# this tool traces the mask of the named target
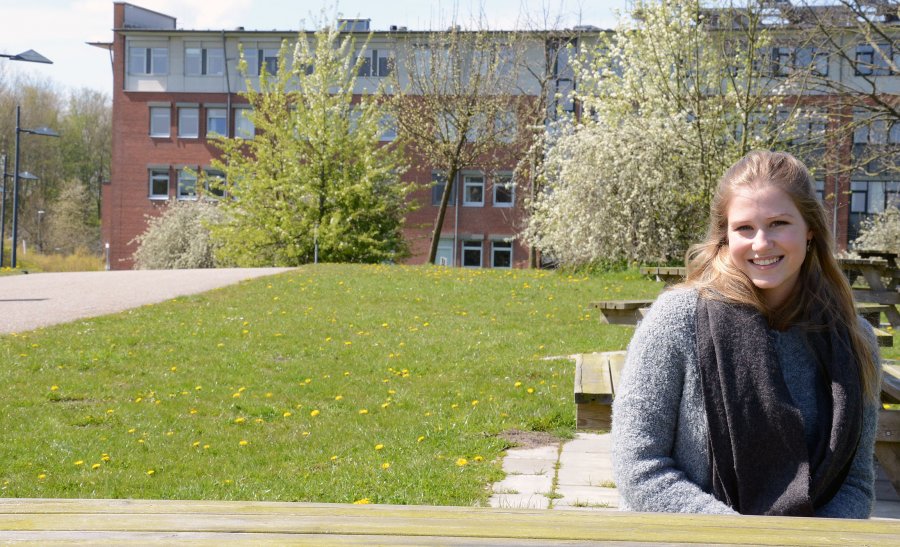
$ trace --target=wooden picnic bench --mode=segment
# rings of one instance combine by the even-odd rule
[[[854,285],[858,277],[862,277],[867,287],[853,286],[853,295],[857,302],[883,305],[887,306],[884,312],[893,328],[900,329],[900,311],[898,307],[900,303],[900,292],[897,287],[900,283],[900,269],[893,263],[881,258],[865,258],[863,259],[839,259],[838,262],[850,281]]]
[[[587,430],[608,430],[611,426],[611,408],[621,373],[623,369],[626,355],[626,351],[614,351],[575,355],[576,362],[574,388],[574,398],[576,405],[576,429]],[[887,475],[895,491],[900,495],[900,409],[880,409],[875,451],[877,459]],[[893,361],[885,361],[882,366],[883,372],[881,399],[883,403],[900,404],[900,364]]]
[[[645,311],[652,304],[654,300],[614,300],[612,301],[604,301],[592,302],[590,306],[598,310],[600,314],[600,318],[601,322],[611,324],[618,324],[635,325],[642,318]]]
[[[667,286],[682,282],[686,276],[686,267],[655,267],[640,267],[640,274],[651,277],[657,281],[664,282]]]
[[[459,507],[368,505],[268,502],[52,499],[0,499],[0,543],[20,542],[41,545],[82,545],[115,544],[168,545],[180,543],[270,545],[415,545],[484,546],[569,544],[686,545],[897,545],[900,534],[900,520],[865,520],[592,511],[577,511]]]

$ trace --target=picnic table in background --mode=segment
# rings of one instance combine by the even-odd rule
[[[838,260],[842,269],[854,287],[853,294],[857,302],[887,306],[884,312],[893,328],[900,328],[900,312],[897,307],[900,302],[900,293],[897,288],[900,283],[900,268],[898,268],[894,257],[890,261],[880,257],[855,259],[843,258]],[[860,277],[864,279],[866,287],[860,287],[858,283]],[[881,253],[889,257],[890,253]]]
[[[686,276],[686,267],[667,267],[653,266],[651,267],[641,267],[639,272],[643,275],[652,277],[657,281],[663,282],[668,286],[682,282]]]

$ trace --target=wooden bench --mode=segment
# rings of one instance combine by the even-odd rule
[[[576,428],[583,430],[608,430],[611,426],[611,406],[615,393],[615,389],[625,362],[626,351],[614,351],[576,355],[576,364],[574,390],[574,395],[576,406]]]
[[[611,426],[611,406],[625,361],[626,351],[615,351],[576,355],[576,362],[574,388],[574,398],[576,405],[576,430],[609,430]],[[881,409],[879,413],[879,419],[875,450],[876,456],[896,492],[900,495],[900,409]],[[883,364],[883,376],[881,397],[882,403],[900,404],[900,363],[886,360]]]
[[[667,285],[677,284],[683,281],[686,275],[686,267],[641,267],[639,271],[643,275],[651,277],[656,281],[663,282]]]
[[[616,300],[612,301],[604,301],[592,302],[590,306],[600,311],[600,319],[603,323],[614,324],[635,325],[643,316],[644,311],[652,304],[654,300]]]
[[[484,508],[480,507],[363,505],[278,502],[55,499],[0,499],[0,543],[88,545],[113,544],[170,545],[174,544],[311,545],[429,545],[469,546],[641,544],[690,545],[896,545],[900,536],[900,520],[864,520],[686,514]]]

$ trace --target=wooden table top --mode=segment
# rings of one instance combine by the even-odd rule
[[[268,502],[36,499],[0,499],[0,542],[21,541],[44,545],[52,543],[85,544],[139,542],[143,544],[170,544],[188,541],[206,544],[223,543],[325,545],[546,545],[551,543],[592,544],[621,541],[628,545],[646,544],[793,545],[900,545],[900,520],[858,520],[647,513],[414,506],[323,504]]]

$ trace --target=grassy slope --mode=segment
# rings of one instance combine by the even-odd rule
[[[0,432],[0,496],[286,500],[470,505],[486,499],[486,485],[500,477],[498,458],[508,445],[495,434],[513,428],[570,432],[574,426],[571,361],[541,359],[546,356],[625,348],[632,328],[601,325],[586,306],[591,300],[654,297],[660,285],[642,279],[634,272],[586,277],[544,272],[473,270],[408,267],[323,265],[115,315],[0,338]]]

